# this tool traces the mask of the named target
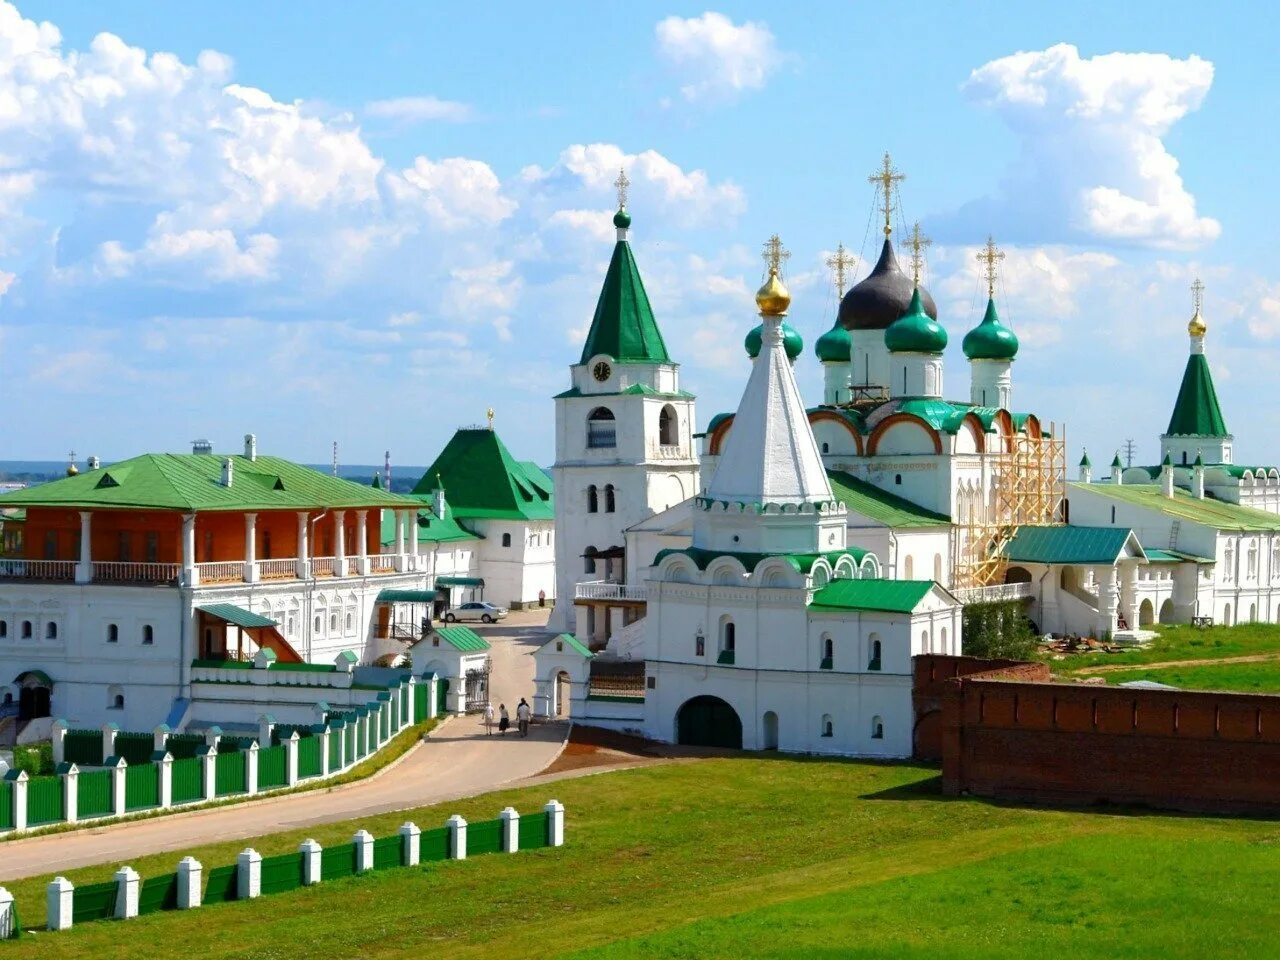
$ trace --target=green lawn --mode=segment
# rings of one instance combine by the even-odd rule
[[[1270,653],[1280,654],[1280,624],[1244,624],[1232,627],[1216,626],[1201,629],[1180,625],[1154,627],[1160,635],[1144,647],[1114,654],[1098,653],[1071,655],[1061,660],[1049,661],[1055,671],[1072,671],[1097,665],[1144,664],[1166,661],[1196,659],[1212,659]]]
[[[1095,675],[1104,677],[1109,685],[1138,680],[1149,680],[1189,690],[1207,690],[1252,693],[1280,693],[1280,660],[1258,662],[1194,665],[1153,669],[1136,668],[1132,670],[1110,671]],[[1088,671],[1081,671],[1072,678],[1089,676]]]
[[[553,795],[568,807],[567,847],[396,870],[262,899],[128,921],[87,924],[65,934],[36,934],[2,948],[9,957],[166,957],[174,944],[198,941],[200,959],[257,957],[531,956],[648,957],[834,956],[1025,957],[1053,948],[1073,957],[1276,956],[1280,902],[1270,893],[1280,881],[1280,824],[1260,821],[1020,808],[937,795],[935,770],[923,767],[781,758],[738,757],[674,763],[495,794],[411,813],[421,827],[438,826],[451,812],[486,820],[507,804],[532,812]],[[346,841],[359,825],[386,836],[408,817],[379,816],[251,841],[265,855],[290,850],[307,834],[326,842]],[[10,884],[28,924],[42,918],[44,877]],[[208,866],[230,862],[245,842],[191,851]],[[144,876],[174,868],[179,852],[132,862]],[[70,874],[76,883],[109,877],[115,863]]]

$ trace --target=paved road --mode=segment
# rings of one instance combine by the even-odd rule
[[[0,843],[0,881],[67,870],[102,862],[127,863],[131,858],[155,852],[184,850],[195,846],[432,804],[488,792],[499,786],[535,776],[560,755],[568,728],[563,724],[535,725],[526,741],[513,734],[487,737],[478,718],[472,716],[451,718],[398,763],[374,778],[342,787],[151,819]],[[541,630],[549,610],[513,614],[508,622],[478,629],[491,643],[494,668],[491,678],[494,702],[506,702],[514,720],[514,707],[521,696],[532,699],[534,669],[531,652],[548,637]]]

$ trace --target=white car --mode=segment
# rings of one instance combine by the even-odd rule
[[[446,612],[443,618],[446,622],[469,621],[479,621],[485,623],[492,623],[507,616],[508,611],[491,603],[483,601],[473,601],[461,605]]]

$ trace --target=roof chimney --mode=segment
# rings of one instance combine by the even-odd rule
[[[87,458],[87,466],[89,470],[96,470],[100,468],[100,461],[98,457],[92,455]]]
[[[225,487],[230,488],[233,483],[233,464],[232,459],[228,458],[223,460],[221,484]]]
[[[249,433],[244,436],[244,457],[251,462],[255,462],[257,454],[256,437],[253,433]]]
[[[192,453],[198,455],[208,455],[213,453],[213,447],[211,442],[206,439],[192,440]]]

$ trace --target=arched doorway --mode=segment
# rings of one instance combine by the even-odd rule
[[[561,670],[556,674],[554,684],[554,716],[563,717],[568,715],[571,686],[570,676],[567,671]]]
[[[18,721],[24,721],[45,718],[51,716],[51,696],[52,680],[41,671],[27,671],[15,678],[14,683],[19,685],[18,708]]]
[[[1013,584],[1030,583],[1032,579],[1030,572],[1026,568],[1018,566],[1012,566],[1007,569],[1004,580],[1005,584]]]
[[[1152,602],[1149,598],[1143,600],[1139,606],[1138,615],[1138,626],[1148,626],[1154,622],[1154,607]]]
[[[718,697],[703,695],[688,700],[679,710],[676,717],[677,743],[684,745],[720,747],[742,749],[742,728],[741,721],[736,712],[728,703]]]
[[[438,677],[436,682],[437,694],[437,715],[443,715],[448,713],[448,696],[450,688],[450,682],[448,678]]]
[[[762,717],[762,748],[766,750],[777,750],[779,745],[779,726],[777,713],[768,710]]]
[[[1166,599],[1161,605],[1159,613],[1159,623],[1164,624],[1173,624],[1175,615],[1174,606],[1171,599]]]

